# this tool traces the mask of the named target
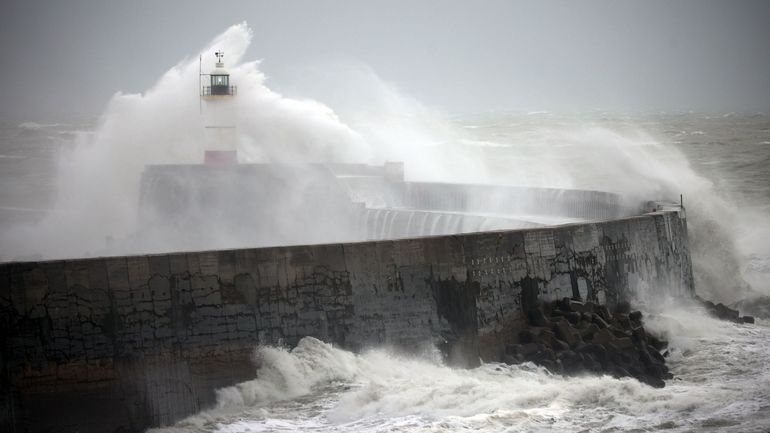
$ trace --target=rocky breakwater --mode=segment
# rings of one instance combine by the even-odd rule
[[[544,367],[556,374],[574,375],[586,373],[607,374],[616,377],[633,377],[653,387],[665,387],[664,380],[674,378],[665,364],[667,342],[647,333],[643,326],[643,314],[638,311],[631,311],[628,303],[620,303],[613,313],[606,306],[565,298],[559,301],[538,304],[528,310],[526,323],[506,346],[504,362],[511,364],[531,362]]]
[[[702,298],[696,295],[694,298],[697,303],[702,307],[711,315],[721,320],[729,321],[734,323],[745,324],[743,323],[752,324],[756,323],[754,317],[749,315],[740,316],[739,310],[731,308],[721,303],[716,304],[711,301]],[[743,306],[740,303],[738,305]]]

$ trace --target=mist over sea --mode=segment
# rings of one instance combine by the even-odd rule
[[[365,162],[404,161],[407,180],[591,189],[616,192],[632,200],[684,200],[697,293],[707,299],[750,308],[754,299],[770,295],[770,113],[665,113],[621,114],[595,110],[578,113],[510,112],[447,114],[429,109],[364,68],[341,72],[343,101],[285,97],[267,87],[258,62],[241,61],[253,35],[245,23],[229,28],[200,52],[210,58],[215,50],[225,47],[231,78],[239,90],[228,114],[237,127],[240,162]],[[643,307],[646,328],[666,336],[672,350],[667,362],[675,378],[659,390],[630,379],[590,376],[564,378],[529,364],[514,366],[487,364],[467,371],[443,366],[438,352],[409,357],[380,347],[357,355],[307,337],[296,348],[256,347],[254,379],[219,391],[217,405],[161,431],[166,432],[385,432],[672,431],[768,432],[770,417],[770,323],[761,317],[754,326],[714,320],[695,307],[664,299]],[[147,164],[198,164],[207,145],[195,85],[199,77],[197,53],[168,70],[143,94],[115,94],[101,117],[0,122],[0,261],[54,259],[117,254],[141,254],[180,250],[176,239],[136,240],[140,174]],[[260,238],[216,238],[204,248],[233,248],[265,245]],[[303,227],[296,230],[324,230],[320,227]]]
[[[662,303],[646,311],[646,326],[670,337],[672,352],[668,362],[675,377],[662,389],[654,389],[633,380],[590,376],[565,378],[528,364],[517,366],[487,364],[472,370],[457,370],[442,365],[438,354],[408,357],[380,349],[355,355],[308,337],[295,349],[256,347],[255,379],[220,391],[217,406],[160,431],[181,432],[335,431],[339,432],[570,431],[700,431],[765,432],[770,424],[770,332],[767,319],[751,326],[711,320],[694,307]],[[448,145],[464,147],[489,167],[489,177],[511,179],[519,183],[625,191],[628,185],[651,180],[692,183],[680,185],[688,216],[698,292],[708,298],[731,302],[770,292],[770,115],[737,113],[711,114],[648,114],[626,115],[596,112],[566,115],[547,113],[492,113],[453,115],[446,122],[463,133]],[[0,128],[0,178],[5,187],[0,190],[0,230],[10,230],[15,224],[43,219],[56,200],[59,159],[74,147],[75,138],[92,135],[99,122],[95,119],[64,119],[50,124],[3,122]],[[547,163],[563,168],[562,177],[536,177],[532,167]],[[654,141],[657,154],[639,153],[633,148],[647,146]],[[420,172],[407,163],[407,178]],[[623,155],[634,154],[631,163]]]

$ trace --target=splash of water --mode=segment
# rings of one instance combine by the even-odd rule
[[[212,58],[215,50],[225,50],[232,82],[238,84],[238,93],[226,115],[237,125],[237,143],[242,162],[318,162],[322,161],[378,163],[388,160],[404,160],[408,179],[609,190],[622,193],[631,201],[685,197],[698,290],[719,302],[742,298],[747,288],[740,283],[741,259],[757,250],[757,238],[740,231],[747,216],[714,191],[714,185],[694,171],[682,153],[630,124],[612,125],[597,123],[595,117],[567,118],[547,113],[479,118],[470,125],[424,106],[375,74],[371,69],[357,64],[325,69],[327,79],[315,87],[333,89],[329,94],[345,96],[330,99],[331,108],[313,100],[286,98],[268,88],[258,62],[242,60],[252,36],[246,23],[230,27],[199,52],[205,58]],[[58,199],[54,209],[40,224],[10,227],[0,233],[3,259],[40,253],[44,257],[73,257],[105,253],[105,238],[115,238],[132,252],[175,250],[174,242],[149,245],[132,238],[136,232],[139,179],[145,166],[154,164],[200,163],[207,141],[203,128],[209,120],[198,112],[198,96],[193,90],[198,81],[198,59],[194,55],[171,68],[144,94],[115,94],[93,135],[80,135],[78,145],[62,161],[58,175]],[[222,239],[209,248],[242,246],[233,239]]]
[[[194,89],[198,82],[198,55],[181,62],[166,72],[155,85],[143,94],[117,94],[112,98],[93,135],[81,138],[75,149],[62,159],[57,180],[58,198],[51,213],[40,223],[9,228],[2,233],[3,259],[39,253],[46,257],[75,257],[104,252],[106,238],[129,239],[136,231],[138,197],[141,173],[146,165],[201,163],[207,139],[203,131],[207,121],[199,112],[198,94]],[[239,94],[231,113],[238,128],[238,143],[243,162],[277,162],[362,161],[367,159],[369,151],[355,132],[341,122],[331,110],[318,102],[285,98],[265,86],[265,76],[258,70],[258,62],[240,62],[252,38],[251,29],[244,23],[229,28],[199,52],[205,58],[213,58],[214,51],[223,50],[227,53],[232,81],[238,83]],[[135,252],[147,251],[147,246],[135,245]]]
[[[159,432],[329,431],[479,431],[520,431],[602,429],[614,428],[621,431],[647,426],[665,426],[672,431],[686,431],[716,423],[732,431],[750,429],[767,422],[767,414],[762,414],[761,405],[770,403],[767,388],[750,387],[748,382],[770,383],[760,358],[752,357],[770,351],[769,340],[756,338],[768,329],[762,322],[755,327],[727,324],[705,317],[687,308],[663,309],[646,319],[647,327],[677,336],[670,360],[676,379],[663,389],[651,388],[632,379],[616,379],[606,376],[561,377],[531,364],[512,366],[491,363],[472,370],[451,369],[432,359],[398,356],[381,349],[357,355],[335,348],[310,337],[303,339],[293,351],[263,346],[257,349],[259,368],[256,379],[219,391],[216,406]],[[744,359],[743,368],[736,370],[729,359]]]
[[[380,78],[369,68],[355,64],[324,68],[305,81],[311,83],[305,90],[312,93],[314,88],[334,88],[336,95],[346,95],[342,99],[321,93],[344,121],[372,142],[378,143],[377,149],[389,158],[405,161],[411,179],[487,183],[542,187],[593,189],[620,193],[631,203],[650,200],[678,201],[682,195],[687,209],[696,286],[701,294],[716,301],[732,302],[750,295],[751,288],[743,279],[747,261],[759,254],[752,266],[762,266],[770,257],[767,247],[770,234],[757,230],[768,225],[768,216],[737,207],[731,197],[719,194],[712,181],[697,173],[683,153],[667,140],[660,139],[635,124],[640,118],[626,118],[598,113],[587,113],[576,115],[557,115],[546,112],[535,112],[524,115],[502,114],[450,117],[425,107]],[[770,285],[764,276],[751,279],[755,290],[770,292]]]

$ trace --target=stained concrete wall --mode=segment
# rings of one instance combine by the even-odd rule
[[[549,299],[573,296],[612,304],[621,299],[684,295],[693,291],[684,212],[669,211],[612,221],[545,228],[372,242],[103,258],[0,265],[0,335],[2,351],[2,390],[0,431],[129,432],[172,422],[214,403],[214,389],[255,377],[251,357],[256,344],[293,344],[308,334],[352,350],[381,345],[398,346],[408,350],[434,343],[445,349],[450,362],[472,365],[480,356],[488,360],[498,356],[507,325],[522,318],[522,303],[534,298]]]

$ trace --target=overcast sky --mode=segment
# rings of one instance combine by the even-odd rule
[[[426,104],[451,112],[498,110],[621,110],[770,111],[770,1],[414,1],[218,1],[162,0],[155,1],[5,0],[0,18],[2,81],[1,118],[27,120],[54,120],[61,116],[99,114],[114,91],[142,92],[154,83],[165,70],[194,53],[228,26],[246,20],[254,31],[254,40],[245,59],[261,59],[271,87],[280,91],[298,88],[303,71],[340,61],[366,64],[382,78]]]

